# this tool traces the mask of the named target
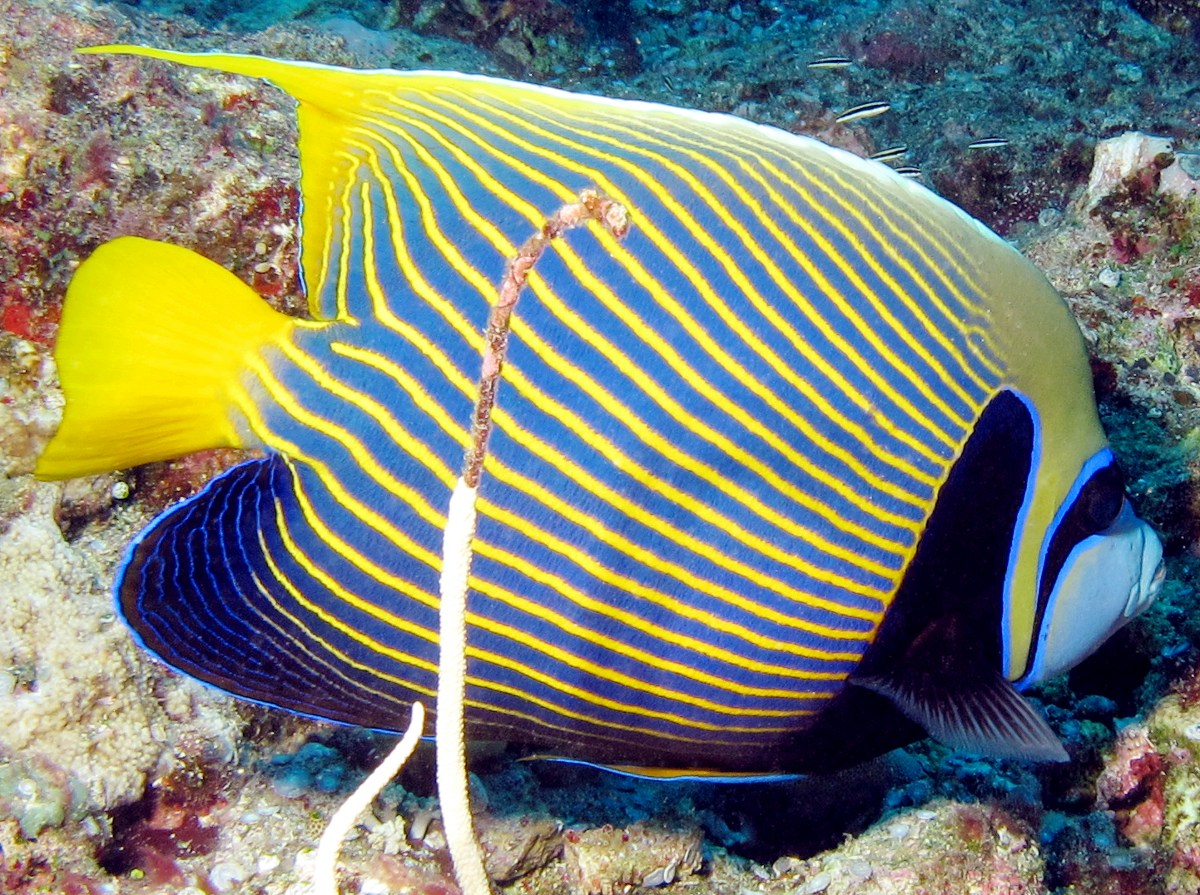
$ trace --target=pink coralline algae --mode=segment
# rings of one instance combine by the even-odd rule
[[[1131,727],[1121,731],[1114,748],[1114,753],[1097,782],[1097,799],[1099,807],[1113,812],[1118,830],[1133,844],[1143,846],[1155,844],[1162,833],[1165,811],[1165,773],[1168,760],[1152,744],[1144,727]]]

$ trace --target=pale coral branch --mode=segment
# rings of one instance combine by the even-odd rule
[[[329,821],[319,841],[314,867],[314,891],[319,895],[337,895],[336,866],[342,844],[357,818],[404,765],[414,750],[424,728],[425,712],[422,702],[413,702],[409,726],[401,739],[394,748],[337,810]]]
[[[439,614],[439,679],[435,729],[437,786],[447,844],[463,895],[486,895],[491,891],[482,853],[471,823],[464,731],[464,701],[466,658],[466,599],[476,521],[476,489],[469,486],[460,477],[452,494],[443,541],[443,562],[440,583],[441,600]]]
[[[475,503],[491,430],[491,416],[506,355],[512,314],[531,270],[554,238],[593,219],[618,238],[623,237],[630,227],[626,208],[592,189],[582,191],[577,201],[563,206],[523,246],[509,264],[487,322],[477,401],[473,414],[472,443],[465,456],[463,472],[452,495],[443,540],[443,565],[440,586],[440,642],[437,717],[435,722],[437,781],[447,842],[462,895],[487,895],[491,890],[482,852],[472,826],[465,747],[466,604],[476,522]]]
[[[478,486],[491,429],[491,416],[506,354],[512,314],[519,296],[533,267],[542,256],[552,240],[591,220],[596,221],[615,237],[622,238],[628,231],[630,225],[627,208],[593,189],[584,189],[575,202],[566,204],[543,224],[541,230],[528,239],[510,263],[500,286],[497,299],[491,308],[485,330],[485,345],[477,400],[474,410],[472,430],[472,444],[467,453],[462,477],[470,487]]]

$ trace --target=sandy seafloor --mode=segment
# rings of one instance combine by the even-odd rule
[[[761,786],[640,783],[584,770],[516,765],[494,748],[473,748],[476,820],[506,892],[612,893],[674,877],[667,889],[699,893],[1143,893],[1200,891],[1200,613],[1196,600],[1200,418],[1200,210],[1200,8],[1187,0],[1082,3],[963,0],[850,4],[649,0],[578,7],[541,0],[407,0],[397,4],[296,0],[234,7],[206,1],[144,4],[0,0],[0,828],[0,893],[307,892],[313,846],[327,816],[391,740],[243,705],[167,672],[139,653],[113,614],[108,587],[122,549],[151,516],[238,458],[221,452],[63,484],[35,483],[32,461],[55,427],[61,401],[50,354],[64,290],[75,265],[102,241],[127,232],[191,246],[236,272],[279,307],[298,308],[294,131],[287,98],[257,82],[135,59],[81,59],[74,47],[120,40],[189,49],[220,48],[367,67],[446,68],[519,77],[581,90],[733,112],[867,154],[902,143],[927,185],[958,202],[1014,242],[1044,270],[1076,310],[1090,345],[1100,405],[1141,513],[1164,534],[1170,577],[1158,604],[1071,675],[1035,693],[1070,751],[1070,764],[1042,768],[976,759],[924,742],[837,777]],[[452,892],[428,756],[423,751],[366,816],[345,851],[346,892]],[[873,99],[891,103],[888,115],[838,125],[839,111]],[[833,71],[807,67],[822,55],[847,55],[854,65]],[[972,150],[971,141],[995,137],[1008,145]]]

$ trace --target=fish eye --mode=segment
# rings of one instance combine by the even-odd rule
[[[1079,521],[1090,533],[1101,531],[1111,526],[1121,511],[1125,497],[1125,480],[1122,472],[1116,464],[1111,464],[1096,471],[1081,490],[1077,499],[1077,506],[1080,512]]]

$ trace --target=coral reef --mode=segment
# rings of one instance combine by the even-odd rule
[[[1200,359],[1196,335],[1200,328],[1200,202],[1194,194],[1199,183],[1185,169],[1189,156],[1178,154],[1169,140],[1132,132],[1100,144],[1088,186],[1064,212],[1050,214],[1042,224],[1025,235],[1024,250],[1041,267],[1072,306],[1091,345],[1098,397],[1114,444],[1127,469],[1131,492],[1138,504],[1174,547],[1195,544],[1197,534],[1196,460],[1200,437]]]
[[[244,707],[164,672],[139,652],[114,617],[107,585],[124,546],[155,512],[192,491],[239,456],[222,451],[61,485],[32,482],[33,459],[55,426],[60,404],[50,352],[67,282],[80,259],[114,234],[150,235],[195,248],[235,272],[281,309],[302,310],[296,259],[297,174],[291,111],[279,93],[253,81],[131,60],[78,58],[75,46],[126,40],[189,48],[216,47],[361,66],[434,67],[529,76],[562,86],[735,112],[866,153],[901,143],[932,185],[1017,241],[1071,303],[1086,332],[1103,412],[1141,512],[1166,536],[1171,576],[1158,606],[1071,675],[1038,693],[1074,760],[1058,769],[989,762],[924,743],[842,778],[740,788],[639,782],[579,769],[524,766],[474,746],[473,801],[491,875],[515,893],[581,893],[655,886],[710,893],[1130,893],[1200,889],[1200,711],[1198,705],[1200,538],[1200,206],[1196,200],[1200,64],[1189,47],[1197,15],[1185,2],[993,4],[970,0],[933,7],[904,0],[834,7],[797,0],[638,0],[578,10],[564,0],[359,2],[93,4],[87,0],[0,0],[0,348],[0,892],[304,892],[321,822],[384,750],[380,738]],[[344,851],[350,890],[452,893],[427,755],[377,800]],[[838,124],[839,111],[878,98],[893,108],[878,118]],[[848,67],[809,69],[813,58],[845,53]],[[1008,144],[969,149],[981,137],[1004,137]]]
[[[511,75],[547,74],[556,67],[581,64],[583,57],[570,51],[580,42],[581,32],[570,9],[552,0],[418,0],[400,3],[402,23],[421,33],[437,34],[468,42],[489,51]]]
[[[145,697],[127,639],[119,628],[102,585],[113,562],[95,542],[73,546],[64,542],[51,514],[54,497],[53,489],[38,489],[29,511],[9,523],[0,548],[0,574],[6,598],[0,639],[6,676],[0,708],[0,743],[9,763],[0,780],[0,795],[10,808],[18,810],[24,832],[33,835],[45,824],[28,817],[36,811],[44,815],[46,798],[59,800],[58,820],[68,806],[73,813],[112,807],[139,796],[165,745],[155,740],[153,730],[165,726],[163,710]],[[50,796],[49,790],[57,786],[65,790]]]

